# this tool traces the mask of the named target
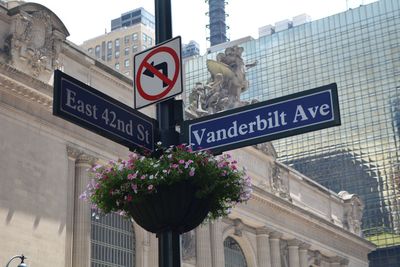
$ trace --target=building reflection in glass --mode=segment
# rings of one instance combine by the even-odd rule
[[[399,209],[400,191],[399,187],[400,173],[400,106],[400,1],[381,0],[380,1],[312,22],[307,23],[252,40],[246,40],[238,45],[244,48],[243,58],[247,62],[259,62],[256,66],[248,70],[246,76],[250,83],[249,88],[242,96],[242,100],[257,99],[261,101],[274,98],[336,82],[338,87],[342,125],[331,128],[274,141],[273,144],[278,153],[280,161],[292,166],[335,192],[343,190],[361,195],[366,207],[362,225],[364,236],[382,248],[400,245],[400,226]],[[207,59],[216,59],[216,54],[226,48],[222,48],[204,56],[185,61],[185,87],[188,92],[195,87],[196,82],[206,82],[209,77],[205,63]]]

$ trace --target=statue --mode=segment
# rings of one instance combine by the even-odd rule
[[[343,217],[343,224],[346,229],[355,234],[362,236],[362,232],[361,228],[363,212],[365,206],[363,202],[359,196],[355,194],[350,194],[346,191],[340,191],[338,194],[340,198],[342,198],[344,202],[345,206]]]
[[[204,86],[202,83],[196,83],[195,87],[189,96],[189,105],[185,110],[187,115],[191,118],[196,118],[215,113],[225,110],[242,106],[249,104],[249,102],[240,100],[240,94],[247,90],[249,86],[249,84],[245,76],[246,69],[256,66],[257,62],[250,64],[245,64],[242,58],[243,47],[234,46],[226,49],[224,53],[219,53],[216,58],[216,60],[207,60],[207,68],[211,75],[210,78]]]

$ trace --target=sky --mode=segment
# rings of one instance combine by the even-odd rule
[[[342,12],[349,8],[354,8],[377,0],[226,0],[228,3],[226,7],[227,19],[227,25],[231,28],[226,32],[231,41],[248,36],[258,38],[258,28],[270,24],[287,19],[291,19],[295,16],[305,13],[311,16],[312,21],[328,16]],[[40,3],[54,12],[63,22],[70,34],[67,39],[79,45],[85,40],[98,36],[110,31],[111,20],[120,17],[121,14],[139,7],[143,7],[154,15],[154,0],[111,0],[107,1],[91,0],[70,0],[66,1],[54,0],[31,0],[31,2]],[[209,42],[205,40],[208,35],[206,27],[209,18],[204,14],[208,11],[208,4],[203,0],[171,0],[172,9],[173,37],[181,35],[183,43],[188,43],[191,39],[200,44],[201,52],[209,47]]]

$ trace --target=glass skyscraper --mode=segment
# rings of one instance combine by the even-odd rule
[[[363,199],[365,206],[362,225],[365,238],[377,244],[379,249],[370,255],[371,266],[400,266],[400,103],[400,0],[381,0],[380,1],[325,18],[279,31],[255,40],[246,41],[240,44],[244,49],[243,57],[247,63],[258,62],[256,66],[247,70],[246,77],[250,84],[249,88],[242,96],[242,100],[258,99],[262,101],[337,82],[342,125],[340,126],[273,141],[279,160],[291,166],[337,193],[342,190],[358,194]],[[206,82],[209,75],[206,66],[206,59],[213,59],[223,50],[209,53],[205,56],[185,61],[186,91],[192,90],[197,82]]]

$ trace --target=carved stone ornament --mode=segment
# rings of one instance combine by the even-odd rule
[[[8,63],[29,74],[46,82],[51,76],[53,70],[59,67],[59,63],[58,58],[61,50],[61,46],[68,33],[63,25],[61,26],[64,31],[56,30],[55,23],[62,24],[58,19],[56,23],[54,17],[56,16],[46,8],[37,4],[33,4],[27,3],[13,9],[8,12],[12,14],[10,32],[6,40],[4,49]]]
[[[288,187],[287,187],[282,175],[280,168],[277,164],[274,164],[272,172],[271,187],[272,191],[275,195],[285,199],[289,201],[291,201],[290,193]]]
[[[262,152],[267,155],[269,155],[276,159],[277,158],[277,154],[276,151],[273,146],[271,142],[263,142],[265,143],[260,143],[253,146],[254,147]]]
[[[244,227],[244,225],[242,221],[243,220],[236,218],[238,219],[234,219],[234,235],[241,237],[242,236],[242,232]]]
[[[67,156],[76,161],[76,163],[81,164],[93,165],[94,163],[98,161],[98,158],[95,157],[75,147],[69,145],[68,144],[66,148],[67,150]]]

